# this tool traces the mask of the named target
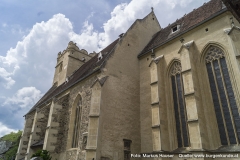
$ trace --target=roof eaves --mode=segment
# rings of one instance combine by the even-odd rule
[[[155,49],[163,45],[176,38],[186,33],[186,32],[190,32],[188,31],[192,30],[197,27],[210,20],[215,17],[216,17],[221,14],[229,10],[226,8],[223,9],[217,12],[211,16],[197,24],[191,27],[185,31],[183,31],[183,32],[172,37],[162,43],[161,43],[158,45],[142,53],[139,53],[138,58],[140,58],[148,53],[153,49]]]

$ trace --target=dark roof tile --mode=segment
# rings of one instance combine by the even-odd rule
[[[146,46],[138,56],[139,57],[140,57],[148,52],[152,49],[165,43],[172,38],[178,37],[178,36],[195,26],[199,24],[205,20],[209,18],[217,13],[222,10],[222,4],[221,0],[212,0],[200,7],[185,15],[181,18],[175,21],[175,22],[168,26],[162,29],[158,32],[156,34],[152,39]],[[180,28],[178,32],[172,33],[172,27],[177,26],[175,25],[180,25]]]

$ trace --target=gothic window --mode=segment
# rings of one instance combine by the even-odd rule
[[[188,147],[189,145],[189,139],[187,121],[187,117],[185,103],[184,98],[184,94],[182,78],[181,72],[182,68],[180,63],[175,61],[170,71],[171,75],[172,90],[174,109],[177,135],[178,147]]]
[[[133,141],[125,139],[123,140],[124,142],[124,160],[130,160],[131,150],[131,142]]]
[[[81,96],[77,104],[75,112],[75,117],[74,126],[73,137],[72,148],[76,148],[78,147],[78,143],[80,132],[81,115],[82,105],[82,101]]]
[[[205,62],[206,62],[207,71],[210,85],[213,102],[220,136],[222,146],[223,145],[238,144],[240,139],[240,119],[238,109],[235,98],[232,86],[230,79],[226,62],[225,57],[223,50],[217,47],[211,46],[207,51]]]

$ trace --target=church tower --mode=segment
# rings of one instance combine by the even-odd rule
[[[76,70],[89,60],[95,55],[94,53],[88,54],[88,52],[86,50],[82,49],[80,50],[77,46],[75,42],[74,44],[71,40],[68,44],[68,47],[61,53],[60,51],[58,54],[57,60],[57,64],[55,68],[55,72],[53,81],[53,85],[59,86],[60,85],[67,80],[68,77]]]

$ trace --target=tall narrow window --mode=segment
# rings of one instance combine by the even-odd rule
[[[175,62],[172,67],[171,70],[171,76],[172,90],[174,106],[174,110],[176,123],[177,139],[178,143],[178,147],[188,147],[189,145],[189,138],[187,122],[186,116],[187,117],[185,104],[184,97],[183,85],[181,72],[182,68],[180,63],[179,62]]]
[[[73,137],[72,148],[77,148],[78,146],[78,142],[80,133],[80,129],[81,115],[82,105],[82,101],[81,96],[77,104],[75,112],[75,117],[74,128]]]
[[[240,119],[238,109],[235,98],[230,79],[226,62],[225,57],[223,50],[217,47],[212,46],[207,50],[206,59],[205,59],[208,75],[211,90],[215,113],[218,125],[219,132],[222,146],[223,145],[238,144],[240,139]]]

